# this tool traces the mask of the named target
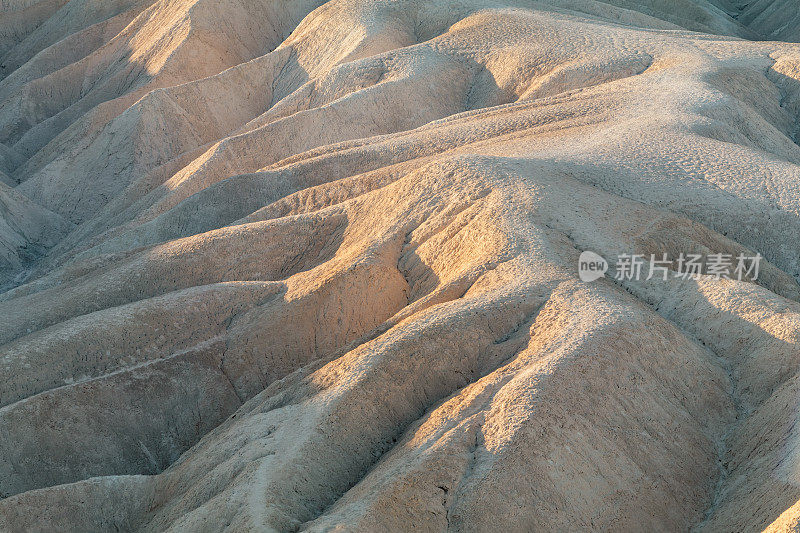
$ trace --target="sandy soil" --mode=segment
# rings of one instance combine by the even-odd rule
[[[800,44],[800,6],[792,0],[0,0],[0,532],[189,531],[800,531]],[[612,261],[621,254],[762,254],[759,279],[579,280],[578,256],[588,249]]]

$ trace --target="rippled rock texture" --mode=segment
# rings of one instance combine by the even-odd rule
[[[797,531],[800,511],[800,44],[800,5],[788,0],[0,0],[0,531],[575,531]],[[621,254],[762,254],[758,279],[678,278],[579,280],[578,256],[588,249],[612,261]]]

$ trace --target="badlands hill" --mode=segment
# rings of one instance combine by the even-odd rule
[[[789,0],[0,0],[0,531],[488,531],[569,530],[666,531],[799,531],[800,515],[800,44],[800,5]],[[762,254],[759,279],[578,280],[577,256],[588,249],[614,262],[620,254]]]

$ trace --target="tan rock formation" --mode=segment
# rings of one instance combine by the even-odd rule
[[[0,0],[0,531],[528,531],[532,530],[717,531],[796,531],[800,496],[800,255],[800,53],[797,3],[786,0],[290,0]],[[588,249],[614,262],[620,254],[762,254],[759,279],[579,280],[578,256]]]

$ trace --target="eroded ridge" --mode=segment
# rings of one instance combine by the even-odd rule
[[[789,531],[800,519],[796,424],[800,326],[800,195],[800,49],[794,29],[775,25],[798,17],[793,2],[567,0],[525,1],[187,0],[0,0],[0,404],[0,531],[31,531],[616,530]],[[578,256],[587,249],[609,259],[624,254],[760,254],[764,259],[758,280],[697,279],[579,280]]]

